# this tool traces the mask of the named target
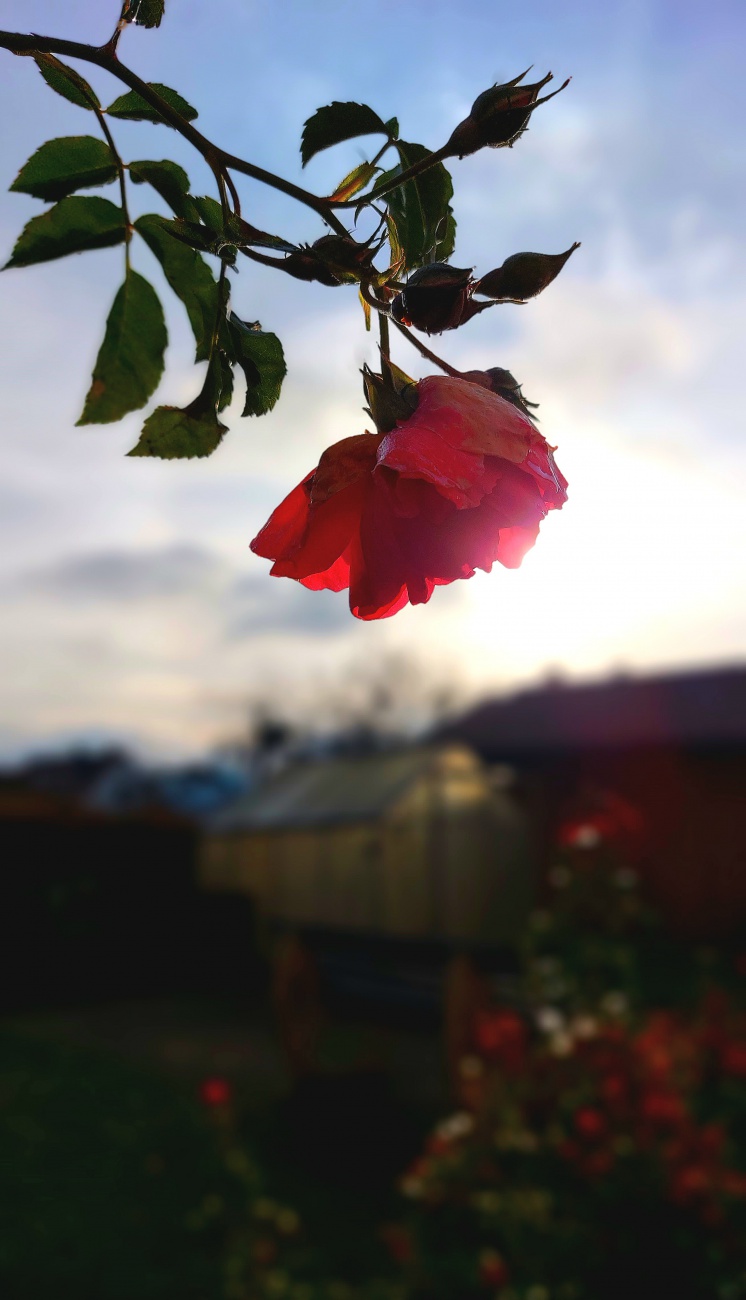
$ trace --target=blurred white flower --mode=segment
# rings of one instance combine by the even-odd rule
[[[549,1049],[556,1057],[563,1057],[571,1054],[574,1047],[574,1041],[571,1035],[567,1032],[560,1032],[555,1034],[550,1038],[549,1045]]]
[[[601,1000],[601,1009],[607,1014],[613,1017],[618,1017],[622,1016],[627,1012],[629,1005],[627,997],[622,993],[618,991],[610,991]]]
[[[435,1131],[437,1136],[448,1141],[457,1140],[468,1135],[473,1131],[474,1125],[473,1117],[467,1112],[459,1112],[447,1118],[438,1124]]]
[[[573,847],[585,850],[595,848],[602,842],[602,837],[597,828],[590,824],[579,826],[573,838]]]
[[[555,1034],[564,1030],[566,1026],[566,1020],[564,1016],[560,1011],[553,1007],[542,1007],[537,1011],[535,1016],[536,1024],[541,1032],[548,1035]]]
[[[589,1015],[579,1015],[571,1022],[570,1031],[575,1038],[583,1040],[593,1038],[598,1030],[598,1023],[596,1019]]]

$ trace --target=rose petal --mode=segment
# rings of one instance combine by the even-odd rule
[[[271,572],[275,576],[284,576],[302,580],[311,576],[321,576],[331,569],[347,549],[357,529],[363,503],[370,486],[365,480],[359,480],[322,503],[311,505],[303,535],[297,543],[278,556]],[[330,581],[337,581],[339,571],[335,571]]]
[[[380,435],[364,434],[344,439],[328,448],[322,455],[313,480],[311,498],[313,503],[322,502],[350,485],[359,478],[371,472],[375,465],[377,448],[381,440]]]

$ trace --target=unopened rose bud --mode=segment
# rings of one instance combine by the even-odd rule
[[[311,252],[319,260],[341,281],[356,281],[360,278],[359,273],[361,268],[369,267],[372,261],[373,253],[370,248],[359,243],[350,237],[335,235],[326,235],[315,241],[311,246]]]
[[[395,319],[431,334],[455,328],[462,323],[473,287],[472,268],[461,269],[453,267],[446,263],[433,263],[414,272],[405,287],[392,301],[392,312]]]
[[[524,398],[520,384],[509,371],[498,367],[494,367],[486,371],[464,372],[464,378],[469,380],[489,389],[514,405],[533,420],[538,418],[532,412],[539,405]]]
[[[518,85],[527,74],[527,70],[509,82],[494,86],[480,95],[473,104],[470,114],[455,130],[447,143],[445,156],[466,156],[486,146],[499,147],[512,145],[525,129],[531,114],[538,105],[547,101],[566,87],[569,79],[556,91],[540,99],[539,92],[552,78],[551,72],[539,82],[529,85]]]
[[[277,266],[295,278],[306,281],[316,281],[331,287],[336,287],[342,282],[324,263],[313,255],[310,250],[302,250],[291,254],[282,261],[278,261]]]
[[[321,237],[311,245],[305,245],[278,264],[282,269],[296,278],[308,281],[316,281],[331,287],[341,284],[359,281],[360,269],[369,266],[373,256],[372,250],[349,237],[330,235]]]
[[[571,255],[581,245],[576,241],[569,249],[560,254],[554,255],[526,252],[516,254],[508,258],[502,265],[481,278],[475,287],[474,292],[492,299],[524,301],[538,295],[556,278]]]

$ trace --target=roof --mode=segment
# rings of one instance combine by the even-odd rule
[[[438,736],[467,744],[487,761],[519,761],[583,751],[659,746],[682,748],[726,748],[746,750],[746,667],[642,678],[617,678],[598,683],[578,685],[552,684],[484,703],[442,729]]]
[[[444,747],[421,747],[372,754],[360,757],[313,761],[289,768],[238,800],[211,820],[210,829],[219,832],[297,828],[377,820],[419,778],[427,773],[442,757]]]

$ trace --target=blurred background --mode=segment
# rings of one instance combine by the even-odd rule
[[[437,590],[431,603],[375,625],[352,620],[344,597],[272,579],[247,546],[271,510],[332,442],[366,428],[359,368],[377,357],[354,291],[301,284],[247,263],[234,287],[236,311],[282,337],[289,372],[278,407],[257,422],[228,411],[229,435],[209,462],[125,460],[140,424],[74,428],[121,270],[119,251],[107,250],[3,275],[0,302],[3,474],[0,486],[0,927],[0,1278],[11,1300],[54,1292],[84,1300],[392,1297],[540,1300],[672,1295],[731,1300],[746,1295],[746,967],[743,802],[746,720],[741,342],[745,320],[743,7],[730,0],[485,3],[212,3],[171,0],[160,30],[126,32],[121,55],[145,78],[175,87],[197,108],[207,137],[322,194],[365,157],[365,141],[348,142],[300,167],[301,125],[319,105],[348,98],[400,119],[403,138],[439,146],[483,89],[528,67],[574,79],[513,148],[453,162],[458,264],[485,272],[519,250],[556,252],[582,241],[561,277],[535,302],[485,313],[436,346],[458,368],[508,367],[533,401],[571,489],[567,507],[547,519],[523,566]],[[45,138],[90,131],[79,110],[50,93],[30,61],[3,56],[1,166],[8,183]],[[100,43],[111,33],[118,5],[89,0],[6,0],[3,26]],[[176,158],[199,193],[212,191],[208,169],[165,127],[120,122],[116,132],[124,157]],[[240,187],[249,221],[297,241],[318,238],[322,224],[285,198],[246,180]],[[195,394],[191,333],[176,303],[160,402],[185,403]],[[0,241],[7,252],[38,203],[2,191]],[[429,367],[400,339],[394,359],[416,378]],[[143,247],[135,265],[170,299],[157,265]],[[104,104],[120,92],[105,74],[91,74]]]

